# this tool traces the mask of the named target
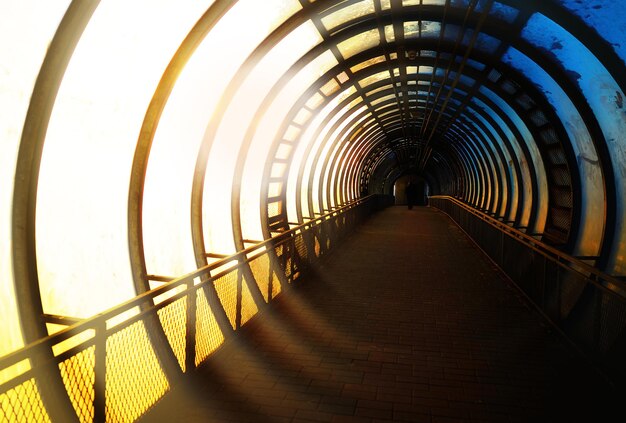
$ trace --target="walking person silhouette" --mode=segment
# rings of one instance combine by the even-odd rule
[[[418,194],[417,191],[417,185],[411,181],[409,181],[405,189],[407,200],[408,209],[411,210],[416,203]]]

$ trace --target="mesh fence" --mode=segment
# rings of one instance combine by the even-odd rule
[[[5,422],[51,422],[50,418],[44,406],[38,389],[34,379],[30,379],[0,394],[0,421]]]
[[[242,325],[249,321],[258,311],[258,306],[254,300],[253,295],[252,297],[251,289],[255,289],[254,285],[252,285],[256,283],[252,280],[250,280],[242,274],[241,276],[242,280],[241,289],[241,325]]]
[[[270,260],[268,255],[264,254],[250,261],[249,264],[252,272],[265,301],[267,302],[271,299],[272,289],[274,283],[272,270],[270,266]]]
[[[237,280],[239,271],[235,270],[235,271],[228,273],[214,281],[214,285],[221,304],[229,319],[232,327],[236,327],[237,305]]]
[[[195,364],[198,365],[203,361],[224,342],[224,336],[220,328],[213,312],[209,304],[205,290],[198,290],[196,294],[196,327]]]
[[[616,381],[626,377],[626,367],[623,358],[626,353],[626,299],[619,292],[609,289],[609,285],[617,283],[608,275],[601,276],[577,260],[548,247],[544,247],[519,235],[505,234],[502,228],[485,218],[479,217],[480,213],[446,198],[432,198],[429,204],[445,212],[462,227],[552,322],[605,370],[608,375],[614,375]]]
[[[67,336],[51,335],[47,340],[51,349],[46,351],[45,369],[49,370],[50,359],[54,363],[53,372],[46,373],[58,378],[58,388],[53,387],[38,369],[37,361],[0,385],[0,422],[46,422],[59,415],[74,413],[78,421],[130,422],[138,419],[171,389],[172,377],[193,370],[188,367],[198,366],[225,342],[227,336],[258,313],[260,307],[274,298],[281,292],[284,283],[291,283],[301,276],[303,270],[333,247],[364,217],[380,207],[373,196],[368,201],[303,226],[280,238],[276,246],[266,242],[250,262],[245,259],[252,255],[243,251],[236,259],[230,258],[216,264],[212,269],[222,269],[215,278],[207,268],[172,281],[103,314],[75,324],[72,329],[77,335],[88,334],[67,348]],[[20,358],[0,358],[0,374],[17,368],[32,358],[39,347],[27,346]],[[50,404],[59,395],[67,400],[67,411]],[[271,213],[281,213],[282,203],[270,205]],[[385,206],[393,203],[387,198]]]
[[[143,321],[138,321],[106,338],[106,422],[123,422],[134,421],[158,401],[169,389],[169,384],[167,380],[151,344],[145,325]]]
[[[95,381],[95,347],[92,346],[72,356],[59,364],[60,373],[73,407],[80,422],[88,422],[93,421],[94,417]]]
[[[184,297],[158,310],[158,316],[170,346],[174,353],[183,372],[186,371],[185,355],[186,317],[187,302],[185,297]]]

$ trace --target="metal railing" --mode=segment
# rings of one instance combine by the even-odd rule
[[[451,197],[443,196],[429,197],[429,205],[441,210],[457,223],[565,336],[576,345],[603,370],[608,379],[621,388],[625,387],[626,377],[626,285],[623,281],[602,272],[585,262],[564,253],[506,224]]]
[[[0,359],[0,376],[9,372],[15,375],[0,385],[0,421],[133,421],[142,415],[170,390],[174,381],[169,380],[160,362],[158,350],[150,336],[154,325],[161,325],[180,367],[180,373],[190,372],[214,352],[229,334],[221,330],[214,313],[219,307],[219,312],[226,315],[233,331],[250,319],[262,305],[251,294],[250,289],[260,290],[265,304],[301,276],[308,266],[317,261],[367,216],[392,203],[384,196],[369,196],[337,209],[183,276],[176,278],[111,309],[79,322],[10,354]],[[71,403],[70,412],[58,410],[55,402],[59,395]],[[62,392],[50,392],[50,378],[61,379]],[[209,296],[208,288],[217,295]]]

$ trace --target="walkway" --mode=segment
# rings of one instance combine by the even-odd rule
[[[242,329],[236,341],[226,345],[210,358],[188,389],[176,388],[150,411],[144,421],[215,422],[367,422],[404,421],[437,423],[470,422],[613,421],[602,415],[610,401],[609,388],[583,360],[544,324],[541,318],[446,216],[430,208],[393,207],[374,216],[330,255],[319,269]]]

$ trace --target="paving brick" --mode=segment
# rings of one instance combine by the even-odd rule
[[[313,421],[318,422],[329,422],[333,419],[333,414],[320,411],[310,410],[298,410],[295,416],[294,421],[301,420]]]
[[[204,362],[187,385],[176,386],[144,416],[143,421],[224,422],[298,422],[371,423],[378,422],[471,423],[547,421],[613,421],[601,415],[615,400],[614,393],[565,342],[548,330],[544,321],[459,229],[442,214],[426,207],[407,210],[396,206],[371,217],[319,263],[260,312]],[[626,421],[624,410],[618,410],[621,414],[617,421]]]
[[[389,409],[389,410],[371,408],[361,407],[357,407],[355,413],[356,416],[373,418],[374,419],[393,419],[393,410]]]
[[[372,423],[372,419],[368,417],[354,416],[338,415],[334,415],[331,421],[333,423]]]

